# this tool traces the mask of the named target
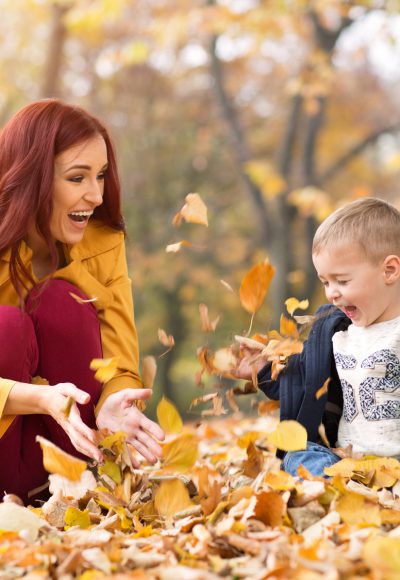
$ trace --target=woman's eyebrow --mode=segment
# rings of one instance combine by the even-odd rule
[[[77,164],[72,166],[71,166],[64,170],[64,173],[66,173],[72,170],[81,169],[88,170],[92,169],[90,165],[82,164]],[[108,167],[108,163],[109,162],[105,163],[101,169],[102,170],[106,169]]]

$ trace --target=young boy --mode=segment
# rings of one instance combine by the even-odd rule
[[[317,311],[318,315],[301,355],[294,355],[289,358],[287,366],[275,382],[271,380],[269,363],[258,373],[259,387],[271,398],[281,400],[281,420],[294,419],[306,426],[309,442],[307,450],[287,453],[283,460],[283,469],[295,475],[301,463],[315,475],[323,475],[323,469],[341,459],[321,443],[317,429],[322,421],[332,447],[344,447],[351,444],[354,451],[370,455],[389,456],[400,456],[400,212],[386,201],[373,198],[363,198],[338,209],[319,226],[314,238],[312,256],[317,273],[324,286],[327,299],[333,306],[324,306]],[[317,400],[314,393],[331,377],[327,394]]]

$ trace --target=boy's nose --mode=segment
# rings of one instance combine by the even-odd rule
[[[340,297],[340,292],[338,288],[336,287],[330,287],[326,289],[326,295],[329,301],[332,302],[336,299]]]

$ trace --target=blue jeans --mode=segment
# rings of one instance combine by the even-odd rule
[[[293,476],[298,476],[297,469],[302,464],[313,476],[322,476],[327,477],[324,473],[324,468],[329,467],[342,459],[335,454],[328,448],[313,442],[307,442],[307,449],[299,451],[291,452],[286,453],[282,463],[282,469]]]

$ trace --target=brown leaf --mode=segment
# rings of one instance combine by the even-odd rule
[[[243,465],[243,472],[245,476],[255,479],[261,471],[263,467],[264,463],[264,458],[263,454],[261,450],[257,449],[253,442],[250,442],[247,448],[247,458]]]
[[[254,314],[262,305],[264,301],[271,281],[275,272],[275,268],[266,260],[262,263],[256,264],[252,269],[247,272],[241,283],[239,295],[241,303],[244,309],[251,314]]]
[[[201,304],[200,303],[199,308],[201,323],[201,330],[204,332],[214,332],[217,326],[220,319],[219,315],[214,321],[210,321],[209,316],[208,308],[205,304]]]
[[[275,411],[280,408],[280,401],[270,400],[268,401],[262,401],[258,403],[258,414],[261,415],[267,415],[272,413]]]
[[[265,491],[255,495],[257,500],[254,510],[254,517],[264,523],[265,525],[273,527],[281,526],[286,509],[286,505],[280,494],[274,491]]]
[[[161,343],[162,344],[170,349],[175,345],[175,341],[173,336],[171,335],[167,335],[167,333],[162,329],[158,329],[158,338]]]
[[[154,381],[157,371],[157,365],[156,360],[154,356],[147,356],[142,359],[142,380],[144,388],[153,388]]]
[[[215,509],[220,501],[222,496],[221,483],[218,481],[219,477],[217,472],[211,470],[206,466],[202,466],[195,471],[198,478],[198,488],[200,501],[204,515],[210,515]]]

